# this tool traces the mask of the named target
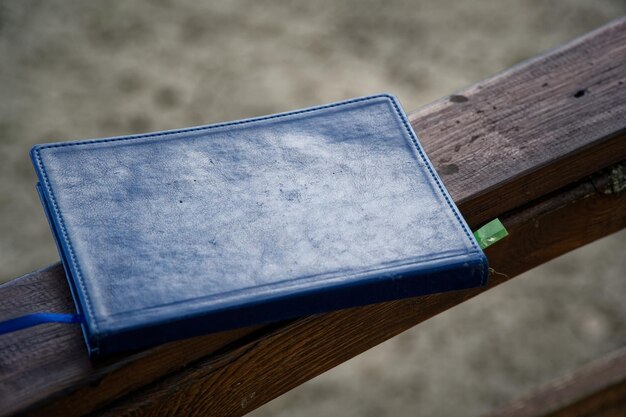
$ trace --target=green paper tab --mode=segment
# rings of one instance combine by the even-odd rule
[[[508,235],[508,233],[506,229],[499,219],[495,218],[497,219],[492,220],[476,231],[474,232],[474,236],[480,245],[481,249],[485,249]]]

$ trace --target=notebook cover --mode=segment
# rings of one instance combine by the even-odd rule
[[[77,309],[84,317],[83,331],[90,354],[95,356],[153,345],[195,335],[383,301],[484,285],[487,277],[487,261],[426,156],[396,98],[388,95],[376,95],[275,115],[187,129],[103,139],[36,145],[30,152],[39,179],[38,190],[58,246]]]

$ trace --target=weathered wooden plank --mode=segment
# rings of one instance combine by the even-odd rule
[[[300,383],[419,322],[478,293],[474,290],[353,309],[252,330],[246,329],[184,341],[94,364],[87,359],[79,332],[69,326],[45,325],[0,338],[0,415],[27,410],[39,415],[81,415],[117,401],[111,410],[142,412],[175,412],[161,407],[160,398],[179,409],[201,414],[209,402],[213,410],[237,414],[248,411]],[[485,219],[522,206],[614,162],[626,158],[626,111],[624,79],[626,72],[626,21],[622,19],[566,46],[514,68],[413,114],[410,118],[426,149],[470,224],[476,226]],[[623,196],[603,196],[592,192],[593,187],[587,181],[548,198],[511,217],[508,224],[525,243],[511,237],[488,253],[493,265],[511,276],[624,225],[616,207],[624,207]],[[0,287],[0,319],[31,311],[65,311],[71,309],[68,290],[58,265]],[[545,216],[538,231],[520,218],[554,212],[554,203],[577,208],[553,219]],[[561,226],[552,243],[540,232]],[[507,266],[498,264],[498,256],[509,256]],[[582,97],[571,97],[583,87],[587,90]],[[194,399],[195,408],[189,409],[185,398]],[[502,281],[503,277],[495,274],[491,286]],[[266,363],[278,365],[275,369],[262,366]],[[353,335],[349,340],[336,335]],[[363,329],[356,335],[349,329]],[[585,228],[585,233],[572,227]]]
[[[104,403],[110,399],[123,395],[136,388],[187,365],[196,360],[242,338],[245,334],[253,334],[254,329],[242,329],[181,341],[145,351],[113,358],[97,363],[90,361],[86,353],[79,327],[59,324],[50,324],[15,333],[0,339],[0,402],[12,408],[0,410],[0,414],[9,414],[14,411],[36,406],[39,398],[62,395],[65,400],[54,407],[57,414],[62,416],[79,415],[92,405]],[[0,318],[36,311],[72,312],[73,308],[71,296],[61,265],[57,264],[12,281],[0,287]],[[85,391],[71,392],[73,387],[79,387],[84,385],[88,386],[89,398],[81,398]]]
[[[530,60],[415,112],[410,119],[428,154],[457,203],[463,206],[465,218],[473,223],[480,223],[575,181],[600,169],[624,159],[626,150],[626,19],[622,18],[547,54]],[[468,183],[481,184],[479,190]]]
[[[529,394],[507,405],[497,409],[484,417],[565,417],[569,416],[586,417],[623,417],[626,413],[626,346],[588,364],[565,376],[557,379],[535,390]]]

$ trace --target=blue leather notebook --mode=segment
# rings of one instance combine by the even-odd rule
[[[36,145],[30,152],[39,180],[38,189],[56,240],[78,312],[84,316],[83,331],[89,351],[94,356],[150,346],[180,338],[383,301],[484,285],[487,277],[487,261],[426,156],[396,98],[388,95],[376,95],[276,115],[187,129],[103,139]]]

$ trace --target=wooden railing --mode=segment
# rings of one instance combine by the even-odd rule
[[[621,417],[626,416],[626,346],[584,366],[571,373],[549,383],[537,389],[531,393],[513,402],[490,413],[486,417],[563,417],[582,416],[605,417]]]
[[[626,227],[626,19],[620,19],[560,48],[526,62],[410,114],[410,120],[423,145],[468,223],[475,228],[491,218],[500,217],[511,235],[486,251],[493,271],[487,288],[453,292],[360,307],[258,327],[204,336],[98,362],[89,361],[79,329],[73,326],[49,324],[0,337],[0,415],[23,414],[47,416],[113,415],[241,415],[370,348],[427,319],[555,257]],[[0,320],[35,311],[70,312],[74,308],[61,266],[56,264],[0,286]],[[601,404],[604,390],[590,388],[586,393]]]

